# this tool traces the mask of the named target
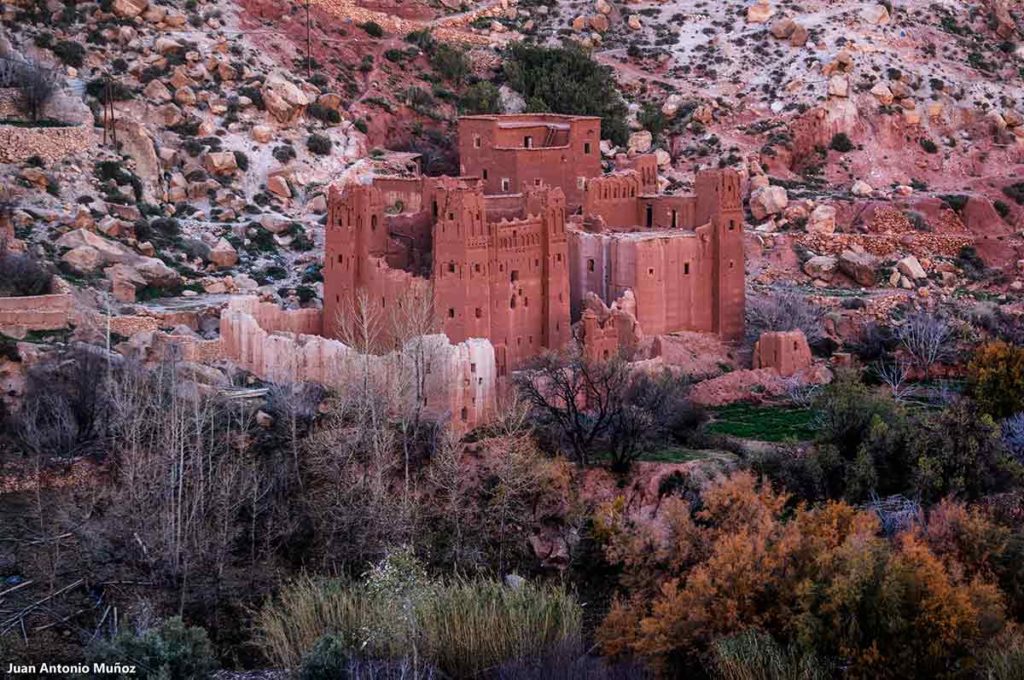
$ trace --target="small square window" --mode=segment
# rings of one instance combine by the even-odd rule
[[[589,142],[585,142],[584,145],[584,153],[588,155],[591,154],[591,143]]]
[[[456,271],[456,267],[454,263],[448,263],[447,268],[449,273],[453,273]]]
[[[453,308],[449,308],[448,311],[448,317],[451,318],[455,318],[455,309]]]
[[[488,178],[488,171],[487,169],[483,169],[482,172],[482,178],[485,180],[489,179]]]
[[[595,271],[595,263],[594,259],[588,259],[587,262],[587,269],[590,273],[591,272]]]
[[[480,148],[481,146],[481,139],[479,135],[475,135],[473,139],[473,143],[475,148]]]
[[[475,308],[475,318],[479,319],[482,318],[482,309],[478,307],[479,308]]]
[[[689,276],[690,272],[690,262],[689,264],[688,262],[684,264],[684,274]]]

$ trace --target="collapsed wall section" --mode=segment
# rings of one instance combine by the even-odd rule
[[[378,393],[387,395],[396,413],[420,404],[434,417],[449,418],[455,429],[468,429],[489,421],[496,409],[496,374],[494,350],[488,340],[473,339],[453,345],[442,333],[410,339],[403,350],[382,355],[362,354],[341,342],[315,334],[297,333],[289,329],[315,326],[308,314],[317,310],[282,310],[269,303],[261,303],[254,297],[233,297],[222,313],[220,322],[221,350],[225,358],[265,380],[282,383],[315,382],[336,389],[348,389],[368,379]]]

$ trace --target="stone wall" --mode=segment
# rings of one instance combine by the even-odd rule
[[[95,145],[95,136],[93,128],[86,126],[38,128],[28,128],[0,125],[0,163],[20,163],[33,156],[39,156],[49,164],[60,160],[68,156],[84,151]]]
[[[39,331],[56,330],[68,327],[71,319],[72,305],[72,297],[66,294],[13,297],[0,297],[0,331],[9,334],[27,331]]]
[[[396,410],[407,406],[414,393],[416,365],[411,359],[417,352],[394,352],[384,355],[362,355],[341,342],[314,334],[298,333],[282,329],[316,327],[309,313],[316,310],[282,310],[251,297],[234,297],[221,315],[220,355],[263,379],[275,382],[315,382],[341,390],[361,383],[366,375],[382,394],[388,394]],[[425,369],[423,402],[428,412],[437,417],[448,417],[455,429],[467,429],[488,421],[495,413],[497,380],[494,349],[487,340],[471,339],[453,346],[444,335],[427,335],[409,342],[422,342]]]

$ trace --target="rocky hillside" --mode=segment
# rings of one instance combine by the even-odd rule
[[[697,167],[734,166],[747,177],[750,235],[748,270],[755,285],[804,285],[829,298],[865,287],[869,299],[914,294],[948,299],[995,294],[1012,303],[1022,288],[1024,185],[1021,7],[1002,0],[974,3],[697,2],[487,1],[478,3],[320,0],[310,3],[114,0],[70,5],[37,0],[4,6],[3,62],[47,69],[60,87],[42,117],[93,128],[93,143],[0,165],[19,243],[81,290],[108,292],[120,303],[188,296],[219,304],[218,294],[251,289],[293,305],[316,304],[326,185],[379,164],[401,171],[408,157],[384,149],[420,153],[427,172],[454,172],[453,124],[460,110],[521,110],[527,103],[507,86],[504,48],[514,41],[579,45],[612,71],[629,106],[630,142],[603,151],[656,151],[671,189],[686,187]]]

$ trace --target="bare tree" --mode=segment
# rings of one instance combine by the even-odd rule
[[[901,346],[910,354],[914,366],[926,375],[934,365],[949,359],[955,351],[953,328],[946,319],[936,314],[925,311],[912,313],[897,329],[896,334]]]
[[[912,397],[916,391],[909,381],[912,368],[911,363],[904,358],[898,356],[890,361],[880,360],[876,366],[876,372],[882,383],[888,387],[893,398],[899,401],[904,401]]]
[[[56,90],[56,80],[50,71],[30,64],[26,64],[20,68],[17,79],[22,108],[27,116],[33,121],[39,120],[45,107],[52,97]]]
[[[763,332],[801,330],[810,344],[826,337],[821,322],[823,314],[820,308],[807,300],[806,296],[792,288],[780,288],[765,294],[755,294],[747,297],[746,314],[746,325],[748,340],[752,342],[757,340]]]
[[[539,358],[532,368],[516,373],[514,381],[522,398],[531,405],[538,422],[552,425],[575,459],[586,465],[593,451],[599,447],[608,452],[613,470],[623,472],[650,446],[660,441],[683,438],[697,422],[699,415],[685,398],[687,383],[668,374],[652,377],[642,372],[632,372],[624,361],[617,358],[610,361],[591,361],[575,349],[563,354],[548,353]]]
[[[619,360],[603,363],[588,360],[576,347],[564,354],[550,353],[542,354],[531,367],[516,374],[513,380],[521,396],[528,402],[539,417],[554,424],[576,460],[583,465],[588,464],[595,442],[608,433],[616,410],[621,408],[621,396],[628,379],[626,366]]]
[[[435,316],[432,289],[410,288],[391,305],[390,333],[399,355],[395,373],[395,387],[393,391],[396,398],[402,438],[406,492],[409,487],[411,466],[414,450],[426,434],[437,433],[437,428],[424,421],[424,410],[427,398],[427,377],[438,354],[439,338],[432,338],[439,325]]]

